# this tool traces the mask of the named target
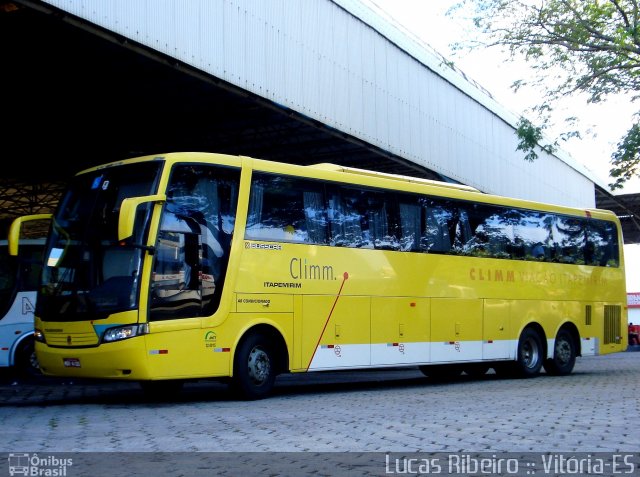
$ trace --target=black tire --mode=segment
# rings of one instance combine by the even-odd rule
[[[235,354],[234,363],[234,374],[232,380],[232,388],[241,399],[251,400],[262,399],[270,393],[274,385],[276,374],[276,366],[275,355],[271,343],[262,334],[256,333],[250,335],[243,339]]]
[[[544,350],[542,338],[538,332],[532,328],[526,328],[522,333],[519,340],[516,361],[514,366],[514,370],[517,377],[527,378],[537,376],[541,370],[544,360]]]
[[[570,332],[566,330],[560,330],[555,340],[553,358],[546,360],[543,365],[548,374],[560,376],[570,374],[574,367],[576,359],[576,348],[574,339]]]
[[[42,375],[35,352],[35,343],[32,335],[22,341],[18,346],[15,357],[15,369],[17,374],[21,377],[33,378]]]

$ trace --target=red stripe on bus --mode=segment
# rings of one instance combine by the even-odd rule
[[[307,367],[307,371],[309,370],[312,362],[317,350],[318,346],[319,346],[329,321],[332,315],[345,283],[349,276],[348,272],[344,272],[343,276],[343,280],[328,316],[326,320],[322,331],[319,337],[308,365]]]

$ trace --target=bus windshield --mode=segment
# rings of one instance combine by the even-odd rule
[[[156,190],[163,162],[153,161],[105,168],[75,176],[59,206],[52,225],[46,251],[40,293],[37,304],[37,314],[43,319],[49,321],[71,321],[106,318],[110,314],[136,308],[142,256],[141,247],[152,207],[151,203],[138,207],[133,238],[125,243],[118,243],[118,222],[121,203],[125,198],[152,195]]]

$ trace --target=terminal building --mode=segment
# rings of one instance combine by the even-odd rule
[[[637,195],[616,196],[590,171],[562,151],[552,155],[540,150],[538,161],[528,162],[516,148],[515,124],[518,118],[496,102],[488,91],[465,76],[427,46],[397,28],[358,0],[269,0],[169,0],[158,2],[133,2],[125,0],[0,0],[0,35],[4,48],[2,144],[4,171],[0,180],[0,220],[4,228],[17,215],[52,211],[66,182],[73,173],[98,164],[135,156],[187,150],[227,153],[301,164],[329,163],[466,184],[488,193],[586,208],[613,209],[622,219],[626,244],[640,242],[640,200]]]

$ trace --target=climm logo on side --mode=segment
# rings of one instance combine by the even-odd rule
[[[319,263],[313,263],[304,258],[291,258],[289,265],[289,270],[291,278],[295,280],[310,280],[329,281],[337,279],[334,272],[333,266]]]
[[[473,267],[469,271],[469,276],[471,280],[478,281],[512,282],[515,282],[515,272],[512,270],[497,269],[493,269],[487,268],[488,269],[478,268]]]
[[[306,258],[298,257],[294,257],[289,260],[289,275],[291,279],[296,280],[329,281],[333,281],[338,279],[334,271],[333,266],[323,263],[312,262]],[[246,249],[273,251],[282,251],[282,245],[277,244],[254,242],[245,241],[244,245]],[[265,281],[263,286],[268,287],[300,288],[302,284],[294,282],[283,282],[275,281]]]

